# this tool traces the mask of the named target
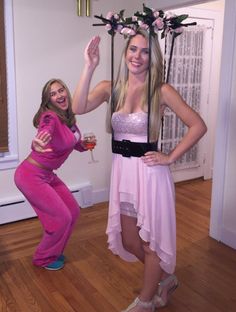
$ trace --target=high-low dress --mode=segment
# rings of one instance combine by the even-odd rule
[[[135,212],[137,219],[137,225],[140,229],[139,234],[142,240],[149,243],[150,249],[156,252],[160,260],[160,265],[163,270],[170,274],[174,272],[176,263],[176,227],[175,204],[175,192],[173,180],[169,167],[165,165],[147,166],[140,157],[123,157],[123,155],[112,153],[112,164],[109,205],[108,222],[106,232],[108,236],[108,248],[115,254],[127,261],[137,261],[136,257],[123,248],[121,236],[120,209],[123,203],[128,203]],[[128,114],[120,112],[113,113],[112,118],[112,124],[114,139],[118,141],[127,140],[135,142],[147,142],[147,113],[141,111]]]

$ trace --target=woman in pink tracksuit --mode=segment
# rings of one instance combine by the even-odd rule
[[[61,166],[74,149],[82,152],[86,150],[81,139],[81,134],[76,124],[76,120],[71,108],[71,98],[70,93],[66,85],[60,79],[51,79],[45,85],[42,92],[42,101],[40,107],[33,120],[34,126],[39,130],[36,139],[42,140],[45,139],[49,143],[43,153],[34,149],[34,144],[32,144],[32,150],[28,157],[17,167],[15,174],[15,183],[19,189],[30,203],[35,211],[43,227],[43,236],[41,241],[37,248],[33,258],[33,264],[51,270],[56,270],[61,269],[64,265],[64,257],[63,252],[79,214],[79,206],[68,188],[53,171]]]

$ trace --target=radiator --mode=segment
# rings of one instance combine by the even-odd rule
[[[35,212],[23,195],[20,195],[13,198],[7,198],[0,200],[0,224],[4,224],[21,220],[31,218],[36,216]],[[92,185],[89,183],[84,183],[82,184],[69,187],[72,193],[79,204],[81,208],[85,208],[93,206],[93,198]]]

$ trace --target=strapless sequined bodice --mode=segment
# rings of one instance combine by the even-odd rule
[[[118,112],[113,113],[112,118],[112,126],[114,133],[115,137],[123,135],[131,135],[145,137],[147,136],[147,113],[146,113],[142,111],[139,112],[127,114],[126,113]]]

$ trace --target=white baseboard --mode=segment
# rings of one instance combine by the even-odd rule
[[[34,217],[37,215],[31,206],[28,201],[25,200],[23,196],[22,195],[21,200],[22,201],[17,201],[6,204],[1,204],[0,207],[0,224],[3,224],[17,221]]]
[[[8,198],[0,199],[0,224],[4,224],[17,221],[31,218],[36,216],[35,212],[29,203],[22,194],[13,198]],[[74,196],[78,202],[81,208],[88,208],[93,206],[93,204],[104,202],[108,201],[109,193],[108,189],[97,190],[93,191],[92,186],[88,181],[88,183],[84,183],[80,185],[74,186],[69,187]]]

